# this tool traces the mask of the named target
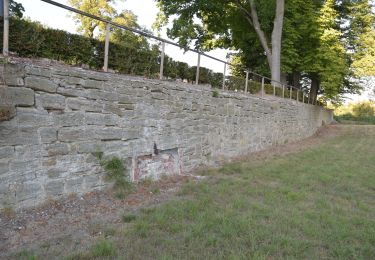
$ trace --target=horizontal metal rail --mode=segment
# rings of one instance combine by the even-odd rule
[[[250,70],[245,67],[236,65],[224,60],[222,60],[195,49],[190,48],[160,37],[154,35],[140,30],[123,25],[114,22],[98,16],[88,13],[66,5],[50,0],[39,0],[41,1],[61,8],[81,15],[86,16],[91,18],[116,27],[138,34],[142,36],[156,40],[161,42],[165,44],[166,43],[180,48],[186,51],[190,51],[222,63],[229,66],[236,67],[242,69],[248,73],[252,74],[257,76],[271,81],[271,83],[277,83],[278,86],[274,86],[279,88],[288,87],[291,89],[295,89],[304,93],[304,91],[299,88],[290,85],[284,84],[281,82],[273,80],[270,78],[257,73]],[[223,84],[224,86],[224,81]]]

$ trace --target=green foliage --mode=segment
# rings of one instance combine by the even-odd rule
[[[288,83],[297,87],[304,81],[292,79],[291,75],[297,73],[304,79],[313,79],[317,81],[318,93],[323,95],[323,100],[338,100],[346,93],[355,93],[360,89],[353,79],[353,71],[358,75],[374,75],[373,69],[374,55],[373,47],[374,31],[374,14],[369,1],[361,0],[336,1],[332,0],[320,1],[291,0],[285,2],[285,9],[282,44],[282,72],[288,75]],[[173,38],[178,38],[180,44],[195,43],[197,49],[210,50],[218,47],[234,49],[240,51],[231,59],[234,63],[239,64],[268,77],[270,74],[263,48],[253,28],[249,24],[244,9],[249,11],[250,1],[219,1],[157,0],[158,4],[161,10],[159,26],[167,25],[168,19],[173,19],[173,26],[168,31],[168,35]],[[270,39],[273,27],[275,1],[269,0],[262,1],[255,0],[261,27],[268,39]],[[242,69],[233,70],[235,76],[243,74]],[[312,86],[305,84],[303,88],[308,89]],[[238,7],[238,3],[243,3],[243,9]]]
[[[352,112],[353,110],[353,115],[357,117],[370,117],[374,116],[375,112],[375,106],[373,103],[367,102],[360,102],[353,106]]]
[[[375,103],[370,101],[359,101],[361,102],[356,102],[350,103],[347,105],[342,105],[335,108],[334,113],[337,116],[345,115],[360,116],[374,116],[375,110]]]
[[[16,17],[21,18],[23,17],[23,13],[25,12],[23,5],[13,0],[10,0],[9,3],[9,14],[12,18],[12,16]]]
[[[126,193],[128,193],[134,187],[130,181],[129,177],[130,178],[124,165],[122,160],[118,157],[114,157],[110,159],[105,159],[103,156],[103,152],[97,151],[92,154],[99,160],[100,164],[104,169],[106,173],[106,178],[114,183],[115,196],[120,199],[123,199]]]
[[[346,47],[352,54],[350,58],[352,62],[352,67],[356,76],[360,77],[371,76],[375,76],[375,71],[374,67],[375,61],[375,16],[374,14],[375,2],[367,0],[347,0],[349,1],[344,1],[341,14],[341,18],[345,23],[343,27],[343,31],[346,41]]]
[[[212,97],[216,97],[215,98],[219,97],[219,91],[217,90],[213,90],[212,93]]]
[[[260,93],[262,88],[262,84],[259,82],[251,80],[250,82],[249,80],[248,91],[252,94],[256,94]]]
[[[126,173],[126,169],[121,159],[116,157],[114,157],[114,158],[106,160],[102,160],[101,164],[104,168],[107,174],[107,176],[110,181],[114,181],[114,187],[116,191],[116,197],[121,198],[128,192],[132,189],[132,185],[129,179],[128,173],[127,175]]]
[[[110,4],[116,1],[112,0],[69,0],[68,3],[75,8],[82,11],[101,17],[109,19],[116,14],[114,7]],[[79,26],[79,31],[83,33],[86,36],[92,38],[94,37],[94,29],[99,28],[101,35],[105,29],[105,25],[101,22],[88,17],[82,15],[76,14],[73,16]]]
[[[40,58],[45,58],[62,61],[68,64],[75,65],[88,65],[90,68],[99,70],[103,67],[104,47],[104,42],[97,39],[93,39],[59,30],[47,28],[37,22],[32,22],[27,20],[12,18],[9,23],[13,33],[10,34],[10,51],[15,52],[21,57]],[[151,78],[158,78],[159,70],[158,58],[160,55],[159,47],[155,45],[149,46],[142,38],[133,36],[126,40],[126,35],[118,35],[114,36],[110,44],[109,59],[109,68],[125,74],[145,76]],[[165,65],[164,76],[171,79],[181,79],[191,82],[195,81],[196,67],[190,67],[187,63],[175,61],[166,55],[165,60]],[[223,74],[214,72],[201,66],[200,71],[200,83],[205,84],[210,84],[214,87],[220,87],[222,82]],[[0,37],[2,37],[2,31],[0,31]]]
[[[340,122],[346,123],[355,122],[359,122],[371,124],[375,124],[375,104],[374,102],[366,101],[362,101],[364,102],[351,103],[347,105],[340,106],[335,108],[334,115],[335,113],[335,119]]]

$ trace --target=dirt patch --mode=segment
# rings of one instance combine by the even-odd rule
[[[172,176],[156,182],[145,182],[137,185],[134,191],[123,200],[115,199],[111,191],[89,193],[81,197],[74,196],[58,201],[49,201],[40,207],[15,213],[8,210],[0,214],[0,259],[12,259],[19,250],[26,250],[34,252],[42,251],[44,256],[48,256],[52,257],[59,255],[66,255],[66,252],[79,251],[86,248],[100,237],[110,235],[115,232],[121,222],[121,216],[125,214],[133,214],[137,215],[140,210],[145,207],[149,207],[168,200],[178,191],[180,186],[187,181],[195,178],[192,176]]]
[[[55,258],[59,256],[87,249],[92,243],[100,238],[113,235],[124,224],[121,219],[124,214],[132,214],[137,215],[140,210],[174,198],[181,185],[190,180],[200,180],[199,176],[176,176],[165,178],[157,182],[145,182],[137,185],[134,191],[123,200],[115,199],[111,191],[90,193],[80,197],[74,196],[58,201],[51,201],[40,207],[15,213],[10,210],[0,213],[0,259],[15,259],[15,253],[25,250],[37,253],[42,252],[44,259]],[[239,157],[231,161],[245,160],[243,161],[255,160],[260,161],[300,151],[322,143],[339,135],[345,127],[338,125],[330,125],[322,128],[313,136],[301,141],[273,147],[250,155]]]

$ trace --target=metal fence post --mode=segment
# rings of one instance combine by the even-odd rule
[[[106,72],[108,72],[108,60],[109,46],[110,30],[110,25],[108,22],[106,25],[106,29],[105,46],[104,61],[104,65],[103,70]]]
[[[7,57],[9,54],[9,0],[3,0],[3,7],[4,15],[3,13],[4,18],[3,39],[3,53],[4,57]]]
[[[200,84],[199,83],[199,79],[200,65],[201,54],[199,52],[198,54],[197,68],[196,73],[196,85]]]
[[[163,76],[164,64],[165,48],[165,42],[162,42],[161,58],[160,62],[160,66],[159,79],[162,80],[163,80]]]
[[[298,103],[299,101],[299,90],[297,88],[297,98],[296,99]]]
[[[224,72],[223,77],[222,90],[225,90],[225,84],[226,72],[226,68],[227,64],[225,62],[224,64]]]
[[[276,96],[276,88],[274,84],[273,87],[273,95]]]
[[[293,89],[294,88],[290,87],[290,99],[292,99]]]
[[[261,88],[262,94],[261,93],[262,96],[263,97],[265,93],[264,92],[265,88],[264,90],[264,77],[262,77],[262,85],[261,86],[262,90]]]
[[[249,75],[249,71],[246,71],[246,75],[245,90],[245,94],[247,94],[248,90],[248,85]]]
[[[306,103],[304,101],[305,97],[305,93],[303,91],[302,93],[302,97],[303,95],[302,99],[302,103]]]
[[[284,99],[285,95],[284,94],[285,90],[285,86],[283,84],[282,86],[282,96]]]

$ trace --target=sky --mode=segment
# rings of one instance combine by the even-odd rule
[[[25,16],[30,18],[34,21],[38,21],[50,27],[65,30],[75,34],[77,26],[70,15],[69,17],[70,12],[38,0],[16,0],[23,5],[25,9]],[[118,13],[124,9],[132,10],[138,18],[138,22],[141,26],[150,30],[158,12],[158,9],[154,0],[118,0],[116,6]],[[166,54],[176,60],[186,62],[191,66],[197,66],[197,54],[190,52],[185,53],[177,47],[169,45],[166,45]],[[201,66],[208,68],[216,72],[223,72],[225,66],[221,63],[202,56],[201,59]],[[375,88],[374,77],[370,83],[367,83],[369,90],[364,92],[360,95],[347,95],[346,103],[353,101],[366,100],[370,98],[369,93]],[[219,49],[209,52],[211,56],[224,60],[228,51]],[[68,5],[67,0],[54,0],[57,2]],[[165,30],[161,34],[162,38],[167,38]]]
[[[34,21],[39,21],[43,24],[53,28],[65,30],[75,34],[77,27],[72,18],[69,14],[72,14],[70,12],[39,0],[16,0],[23,5],[25,9],[24,15]],[[158,12],[158,9],[154,0],[125,0],[117,1],[116,8],[118,12],[122,11],[124,9],[130,10],[137,15],[139,24],[144,27],[150,30]],[[192,66],[196,66],[198,58],[196,53],[188,52],[184,54],[184,51],[175,46],[170,45],[166,45],[165,50],[167,55],[174,58],[176,60],[185,62]],[[222,63],[212,60],[206,57],[201,57],[201,66],[208,68],[216,72],[223,72],[224,66]],[[208,53],[212,56],[225,61],[227,52],[226,50],[215,50]],[[54,1],[62,4],[69,5],[67,0],[54,0]],[[165,30],[161,34],[162,38],[167,38]]]

